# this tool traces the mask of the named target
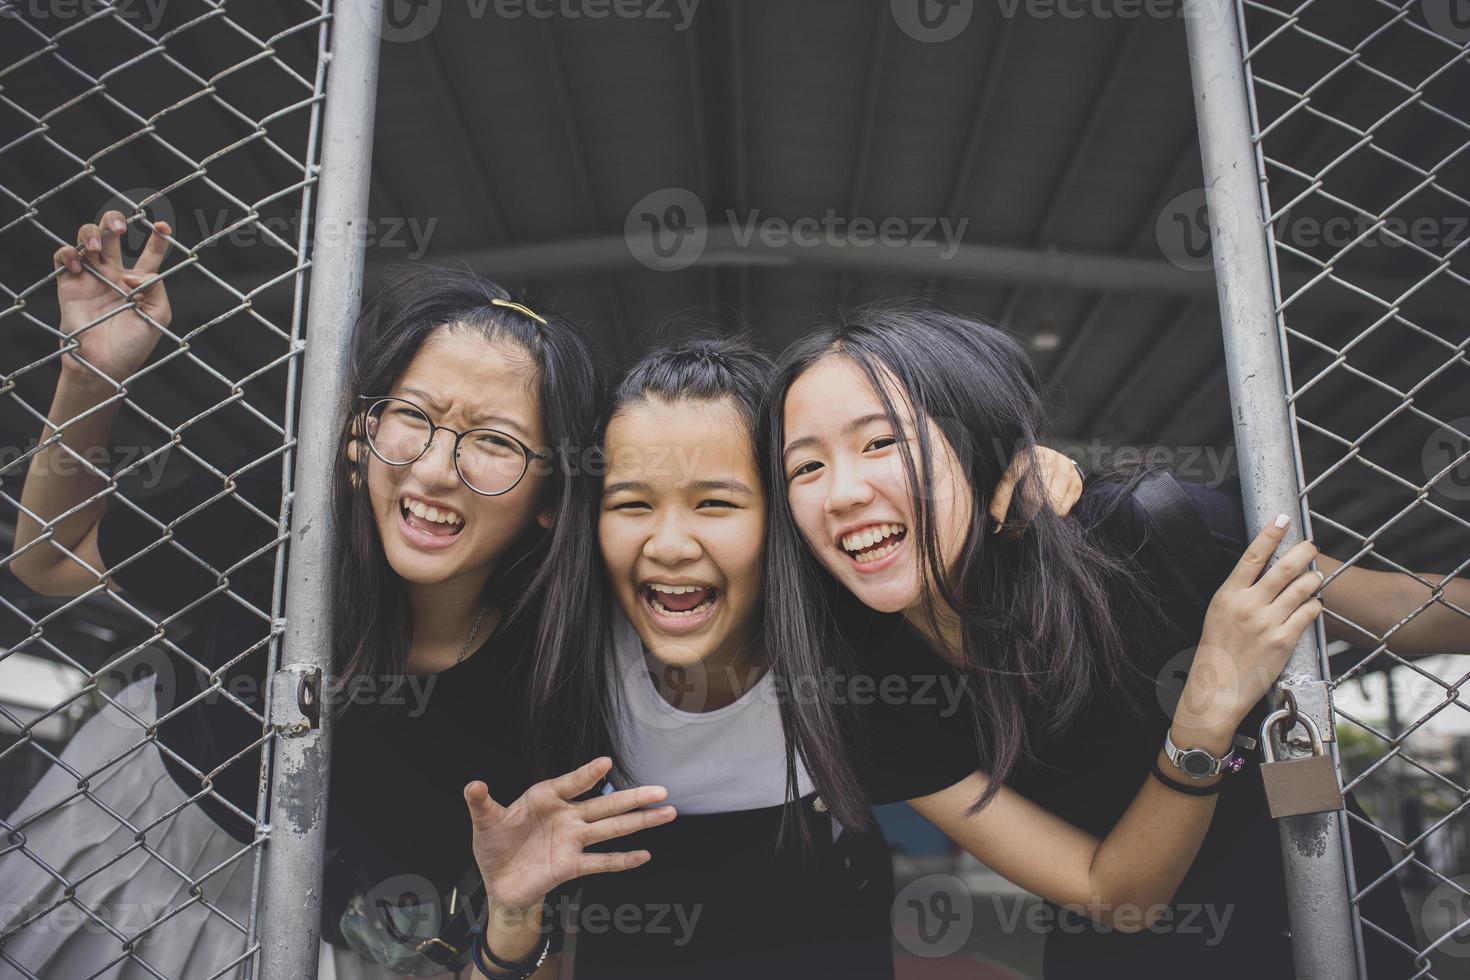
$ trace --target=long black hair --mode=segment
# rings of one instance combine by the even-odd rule
[[[532,521],[486,585],[486,597],[503,608],[502,622],[510,623],[544,609],[585,609],[599,601],[578,571],[595,561],[594,538],[587,525],[587,477],[579,461],[595,426],[600,378],[593,353],[578,326],[547,310],[536,310],[543,321],[492,302],[512,300],[503,287],[464,269],[419,265],[396,275],[364,306],[355,328],[349,380],[350,410],[342,425],[340,461],[334,483],[334,508],[343,554],[337,580],[334,652],[339,684],[358,676],[398,678],[405,673],[414,623],[403,582],[389,567],[376,527],[367,482],[368,453],[358,451],[354,464],[345,449],[356,433],[359,396],[390,392],[431,334],[444,327],[473,331],[488,340],[509,341],[524,349],[538,371],[537,401],[552,456],[553,479],[540,506],[555,512],[549,532]],[[582,646],[573,616],[538,615],[527,705],[531,726],[555,727],[537,709],[556,682],[544,669]]]
[[[620,413],[642,401],[671,404],[680,402],[711,403],[729,400],[750,434],[752,454],[756,453],[756,433],[765,385],[773,369],[773,359],[753,345],[747,334],[698,334],[651,348],[611,384],[596,431],[595,445],[602,448],[608,426]],[[610,733],[615,730],[618,710],[615,686],[608,682],[612,646],[607,629],[612,606],[599,557],[595,556],[584,568],[588,592],[596,595],[597,603],[579,611],[578,623],[603,625],[593,635],[603,638],[580,651],[564,646],[562,661],[548,666],[548,672],[561,680],[554,696],[554,714],[569,720],[582,718],[585,722],[565,729],[557,749],[570,760],[584,760],[600,754],[610,755],[621,769],[622,761]],[[592,499],[590,541],[597,542],[596,522],[600,504],[600,486]],[[593,470],[606,471],[601,457]]]
[[[801,537],[789,506],[783,461],[785,396],[797,379],[827,356],[845,357],[860,368],[879,397],[895,433],[904,431],[890,383],[914,420],[911,443],[899,440],[913,506],[913,535],[931,588],[925,588],[923,613],[938,636],[941,609],[959,613],[963,649],[958,652],[979,758],[986,762],[991,781],[970,812],[983,808],[1040,736],[1061,732],[1101,682],[1131,680],[1108,585],[1127,581],[1133,564],[1090,534],[1087,527],[1043,509],[1033,516],[1018,542],[984,532],[989,499],[1015,455],[1040,445],[1045,416],[1041,387],[1024,348],[1003,330],[982,320],[927,307],[888,304],[865,307],[799,340],[782,354],[763,412],[762,450],[768,482],[770,526],[766,547],[767,647],[771,667],[788,690],[799,679],[835,669],[841,677],[863,672],[840,621],[857,603],[831,576]],[[842,705],[820,698],[798,712],[782,703],[790,773],[799,751],[831,810],[848,827],[868,824],[866,804],[846,747],[864,737],[858,720]],[[925,421],[933,422],[957,459],[972,498],[966,537],[951,573],[943,565],[925,474],[933,474],[936,451]],[[1042,476],[1032,468],[1022,476],[1017,495],[1045,500]]]

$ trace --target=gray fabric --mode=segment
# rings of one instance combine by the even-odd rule
[[[65,803],[21,828],[25,847],[0,854],[0,930],[40,908],[56,907],[0,945],[0,980],[33,976],[46,980],[153,980],[160,974],[173,980],[238,980],[244,972],[234,962],[243,955],[252,877],[252,853],[192,805],[178,809],[186,797],[165,768],[157,748],[143,741],[143,726],[109,704],[87,721],[67,745],[61,759],[78,772],[86,774],[121,756],[89,782],[90,798],[78,794],[77,779],[59,765],[51,767],[8,820],[12,827],[63,799]],[[391,980],[397,975],[346,950],[322,943],[320,980]],[[133,685],[116,696],[146,723],[156,718],[151,677]],[[123,941],[82,910],[83,904],[127,938],[139,937],[130,955],[123,951]],[[64,900],[65,886],[28,854],[76,885],[76,903]],[[104,805],[145,832],[141,845],[127,827],[106,812]],[[187,881],[205,877],[201,900],[190,896]],[[151,930],[146,927],[166,916],[171,916]]]
[[[642,641],[632,624],[618,611],[612,623],[613,662],[610,681],[619,690],[615,733],[623,767],[610,775],[609,786],[624,790],[643,783],[664,786],[668,791],[667,802],[686,815],[725,813],[782,805],[786,800],[786,744],[781,725],[779,697],[772,674],[766,672],[735,703],[707,712],[674,709],[660,694],[649,675]],[[798,759],[799,795],[806,795],[814,789],[808,774]],[[697,665],[685,675],[696,685],[701,675]]]
[[[0,855],[0,892],[6,924],[38,908],[61,904],[0,946],[0,977],[82,978],[95,974],[103,980],[143,980],[154,976],[143,964],[170,978],[237,978],[243,972],[230,964],[246,949],[244,931],[252,877],[252,851],[228,835],[193,805],[170,813],[185,800],[153,744],[142,744],[90,780],[90,797],[78,795],[77,779],[60,766],[50,768],[8,821],[13,826],[71,796],[63,805],[21,828],[25,848]],[[142,726],[109,704],[85,723],[62,753],[62,759],[81,774],[90,773],[143,740]],[[149,722],[155,717],[151,677],[124,690],[117,698]],[[86,913],[84,905],[128,938],[139,937],[130,956],[123,951],[123,941]],[[65,885],[24,852],[77,884],[75,902],[64,901]],[[104,805],[144,832],[144,842],[104,809]],[[205,876],[201,898],[191,897],[187,880]],[[177,913],[149,931],[147,927],[177,909]]]

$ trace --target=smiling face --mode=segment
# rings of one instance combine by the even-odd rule
[[[732,665],[756,633],[765,515],[759,472],[747,425],[731,402],[668,401],[643,399],[620,410],[608,427],[604,448],[608,463],[599,528],[601,551],[614,595],[650,653],[666,665]]]
[[[928,502],[928,518],[934,525],[944,569],[952,570],[966,538],[973,506],[969,484],[951,447],[937,426],[925,418],[933,458],[927,474],[919,455],[912,412],[896,383],[889,379],[887,392],[898,411],[903,430],[896,432],[886,416],[881,399],[862,369],[848,357],[834,353],[822,358],[797,378],[785,396],[783,464],[789,504],[801,536],[831,574],[867,606],[887,613],[918,609],[929,578],[923,567],[922,550],[909,532],[917,523],[899,442],[908,443]]]
[[[410,465],[394,466],[368,454],[368,485],[373,513],[386,558],[395,573],[413,585],[437,585],[470,577],[489,578],[505,553],[535,519],[548,526],[551,519],[537,512],[550,478],[541,466],[533,466],[510,492],[492,498],[476,494],[461,481],[452,459],[453,435],[438,430],[427,453]],[[537,395],[539,372],[529,353],[514,341],[490,341],[474,330],[443,326],[428,337],[391,392],[373,392],[414,402],[433,422],[459,430],[488,427],[507,432],[534,449],[544,448],[545,439]]]

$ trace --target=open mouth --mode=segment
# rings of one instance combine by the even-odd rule
[[[695,620],[710,610],[718,599],[718,589],[712,586],[694,585],[670,585],[659,583],[648,583],[642,589],[644,599],[655,613],[671,620]]]
[[[402,518],[407,526],[420,533],[441,538],[452,538],[461,532],[465,525],[463,516],[456,512],[445,508],[430,506],[419,500],[405,495],[399,499],[399,507]]]
[[[907,533],[905,525],[894,523],[883,523],[871,525],[843,536],[839,543],[842,550],[857,564],[868,564],[882,559],[897,550]]]

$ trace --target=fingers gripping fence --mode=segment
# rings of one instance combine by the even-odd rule
[[[376,3],[338,5],[310,0],[231,5],[213,0],[39,4],[0,0],[0,420],[7,445],[0,461],[0,632],[0,786],[29,790],[0,804],[0,977],[293,977],[315,975],[328,735],[301,707],[328,662],[330,553],[327,491],[341,398],[347,330],[359,302],[361,253],[348,236],[364,211],[376,63]],[[169,243],[161,268],[148,257],[150,231]],[[317,265],[327,271],[306,315],[308,274]],[[346,81],[328,96],[327,67]],[[124,269],[159,270],[129,283]],[[120,233],[107,230],[112,213],[127,223]]]
[[[1464,878],[1470,786],[1461,686],[1470,678],[1465,657],[1401,655],[1415,629],[1470,633],[1470,612],[1446,593],[1470,566],[1470,367],[1465,310],[1470,299],[1470,113],[1470,20],[1454,2],[1232,0],[1198,5],[1188,31],[1246,510],[1255,528],[1283,509],[1327,552],[1358,568],[1409,573],[1415,587],[1412,614],[1390,624],[1359,624],[1327,612],[1357,639],[1326,646],[1322,635],[1298,648],[1279,683],[1335,722],[1341,777],[1374,822],[1352,813],[1309,818],[1282,831],[1296,971],[1303,977],[1365,976],[1364,937],[1403,946],[1405,941],[1367,911],[1373,891],[1395,874],[1402,881],[1417,934],[1413,976],[1463,976],[1470,947],[1470,879]],[[1346,839],[1351,830],[1383,835],[1394,869],[1374,880],[1356,880]]]

